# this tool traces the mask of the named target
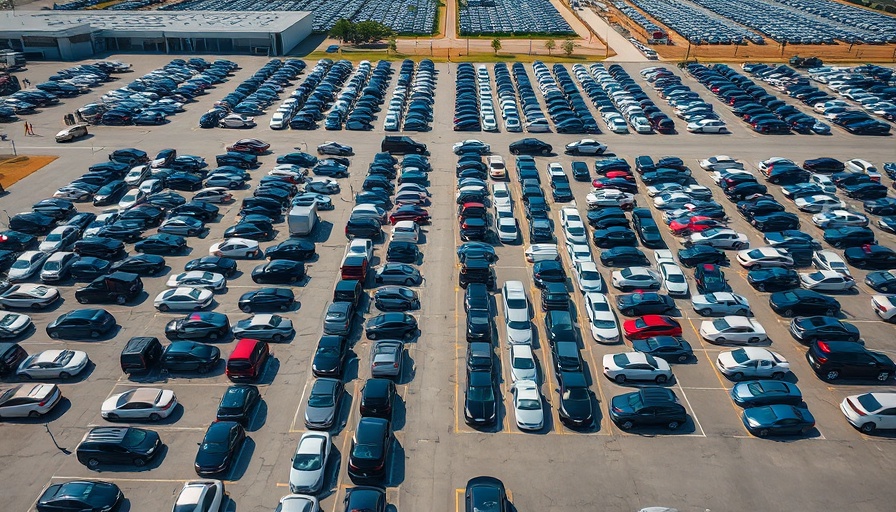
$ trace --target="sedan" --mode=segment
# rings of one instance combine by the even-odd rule
[[[26,417],[35,418],[42,416],[50,412],[62,399],[61,390],[54,384],[29,384],[25,383],[12,386],[0,386],[0,418]]]
[[[200,443],[193,467],[199,476],[208,476],[222,474],[229,470],[233,462],[237,459],[246,437],[245,430],[240,423],[231,421],[216,421],[209,426],[203,439]]]
[[[305,408],[304,419],[306,428],[314,430],[328,430],[333,426],[337,413],[340,408],[343,391],[343,385],[340,380],[329,378],[320,378],[315,380],[310,391]]]
[[[803,400],[801,392],[796,385],[785,381],[775,380],[752,380],[738,383],[730,390],[729,394],[734,402],[741,407],[749,407],[779,404],[800,405]]]
[[[516,380],[512,386],[514,415],[518,429],[526,431],[537,431],[544,427],[544,414],[539,386],[534,381],[528,380]]]
[[[353,155],[353,148],[350,146],[331,141],[327,141],[317,147],[318,154],[324,155],[347,156]]]
[[[256,257],[259,253],[259,246],[258,241],[240,238],[231,238],[221,242],[215,243],[210,248],[208,253],[212,256],[216,256],[220,257],[224,256],[232,258],[245,258],[247,259]]]
[[[713,119],[702,119],[698,121],[687,123],[687,131],[694,133],[727,133],[728,131],[724,121]]]
[[[743,411],[742,418],[744,425],[750,433],[759,437],[765,437],[769,435],[784,435],[805,434],[814,428],[815,420],[808,409],[785,404],[777,404],[748,408]]]
[[[752,315],[749,303],[744,297],[730,292],[716,292],[707,294],[693,296],[691,300],[693,309],[703,316],[723,316],[727,315],[748,316]]]
[[[146,420],[154,422],[167,417],[173,413],[178,403],[174,392],[166,389],[148,388],[134,388],[111,396],[102,403],[101,413],[102,417],[110,421],[125,420]]]
[[[346,340],[343,336],[333,335],[325,335],[320,338],[312,360],[312,373],[317,377],[340,377],[342,373],[342,369],[347,358],[348,349]]]
[[[221,274],[204,271],[188,271],[170,277],[167,282],[167,286],[172,288],[183,287],[188,287],[218,291],[223,290],[227,284],[225,277]]]
[[[295,302],[295,296],[292,290],[287,288],[278,288],[271,287],[267,288],[262,288],[245,293],[239,298],[238,305],[241,311],[248,313],[260,309],[287,311],[292,307]]]
[[[643,353],[666,360],[668,362],[684,362],[692,359],[694,355],[691,345],[681,337],[675,336],[658,336],[640,340],[636,340],[632,341],[632,347],[635,351]]]
[[[54,339],[98,338],[110,332],[116,325],[115,318],[104,309],[76,309],[61,315],[46,327],[47,334]]]
[[[8,312],[6,313],[0,313],[0,339],[9,339],[14,338],[31,329],[33,324],[31,319],[28,315],[17,313]]]
[[[748,239],[745,234],[726,228],[712,228],[699,232],[690,234],[684,242],[689,245],[706,245],[722,249],[729,249],[740,250],[750,245]]]
[[[646,267],[628,267],[612,273],[612,283],[618,290],[627,291],[635,289],[640,290],[658,290],[661,285],[661,276],[655,271]]]
[[[569,143],[565,147],[565,153],[571,155],[599,155],[604,153],[607,149],[607,145],[601,143],[592,139],[583,139]]]
[[[34,251],[26,251],[19,256],[12,265],[7,272],[7,277],[10,282],[16,282],[26,280],[40,270],[44,263],[50,255],[50,252]]]
[[[377,268],[375,272],[375,280],[376,284],[395,284],[411,286],[416,286],[420,284],[423,279],[418,269],[411,265],[398,263],[389,263]]]
[[[168,255],[180,253],[187,247],[186,240],[180,236],[161,233],[152,235],[141,241],[135,244],[134,249],[139,252],[149,254],[166,254]]]
[[[864,433],[870,434],[879,429],[884,430],[891,430],[896,429],[896,416],[892,413],[896,405],[896,393],[890,392],[873,392],[859,395],[852,395],[845,398],[840,404],[840,408],[849,423]]]
[[[410,337],[416,334],[418,329],[417,321],[415,317],[406,313],[390,312],[378,315],[369,319],[365,328],[365,332],[368,339],[372,340],[388,338],[391,339],[402,339]]]
[[[759,322],[749,317],[732,315],[702,322],[699,331],[702,338],[712,343],[719,344],[755,344],[769,340],[765,330]]]
[[[786,317],[791,317],[796,315],[807,316],[817,315],[836,316],[840,311],[840,303],[832,298],[814,291],[801,289],[795,289],[771,294],[769,298],[769,304],[775,312]]]
[[[639,292],[635,293],[616,296],[616,305],[618,310],[626,316],[635,316],[665,314],[675,310],[676,306],[674,302],[669,296],[653,292]]]
[[[305,267],[303,262],[284,259],[279,259],[255,267],[251,274],[253,281],[257,283],[295,283],[305,277]]]
[[[370,369],[372,377],[388,377],[400,379],[402,372],[402,365],[404,350],[404,345],[402,341],[386,340],[381,340],[372,345],[370,353]]]
[[[329,432],[308,432],[302,435],[292,459],[289,477],[289,492],[314,495],[322,491],[328,469],[329,458],[332,447],[331,438]]]
[[[223,337],[229,334],[231,328],[229,320],[227,316],[221,313],[213,312],[200,312],[198,313],[192,313],[183,318],[173,320],[168,323],[165,328],[165,334],[170,339],[207,339],[213,341]]]
[[[716,365],[720,372],[734,381],[739,381],[745,378],[757,378],[770,377],[776,380],[782,379],[790,370],[790,364],[779,354],[760,347],[747,347],[729,351],[721,352],[717,358]]]
[[[665,384],[673,375],[668,362],[663,359],[657,359],[650,355],[640,352],[630,352],[617,354],[606,354],[603,358],[604,375],[620,384],[624,383],[629,380],[642,381],[653,381],[659,384]]]
[[[49,486],[38,499],[35,505],[38,512],[102,512],[116,509],[124,499],[124,495],[117,485],[108,482],[88,480],[71,480],[65,482],[57,483]]]
[[[180,287],[163,291],[154,300],[154,305],[160,312],[175,311],[193,311],[205,308],[212,304],[214,295],[212,291],[207,289],[194,288],[189,286],[180,286]]]
[[[803,288],[810,290],[829,292],[839,292],[851,290],[856,287],[856,282],[852,277],[832,270],[822,270],[813,272],[799,274],[800,283]]]
[[[67,379],[78,374],[86,368],[90,361],[86,352],[71,350],[47,350],[30,356],[23,360],[16,371],[16,375],[25,379]]]
[[[465,512],[482,512],[489,511],[500,512],[512,510],[506,496],[505,486],[499,479],[487,476],[481,476],[470,479],[467,483],[464,494]],[[379,512],[372,509],[371,512]]]
[[[850,264],[858,268],[886,270],[896,268],[896,252],[889,248],[881,245],[864,245],[860,247],[853,247],[847,248],[844,252],[844,259]]]
[[[467,424],[475,426],[491,425],[495,422],[497,413],[497,401],[494,389],[493,377],[491,371],[468,371],[466,375],[466,386],[464,394],[464,417]]]
[[[295,334],[292,321],[279,315],[273,314],[257,314],[249,318],[238,321],[232,328],[233,334],[235,338],[248,338],[266,341],[280,342],[291,337]]]
[[[11,286],[0,295],[0,306],[8,308],[24,308],[41,309],[55,302],[60,296],[58,289],[43,285],[25,283]]]
[[[660,315],[645,315],[639,318],[625,321],[623,325],[623,332],[625,336],[631,340],[645,339],[650,337],[663,335],[674,336],[681,336],[682,332],[682,328],[678,321],[671,317]]]
[[[161,224],[157,230],[161,233],[184,236],[197,236],[203,233],[206,229],[203,221],[193,217],[183,215],[181,216],[175,216],[168,219]]]
[[[420,301],[415,291],[409,288],[402,286],[385,286],[377,290],[374,295],[374,303],[377,309],[381,311],[406,311],[420,308]]]
[[[678,253],[678,259],[683,266],[692,268],[702,264],[728,265],[728,259],[725,253],[716,248],[704,245],[696,245],[685,249],[681,249]]]
[[[896,292],[896,272],[890,271],[882,271],[880,272],[871,272],[866,275],[864,282],[873,289],[878,292],[885,293],[892,293]]]
[[[264,257],[273,260],[283,260],[304,261],[312,259],[316,255],[315,245],[313,242],[301,239],[288,239],[280,243],[265,250]]]

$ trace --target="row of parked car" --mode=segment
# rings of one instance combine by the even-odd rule
[[[748,41],[754,44],[765,44],[765,40],[758,34],[737,23],[716,14],[689,4],[681,3],[670,3],[659,0],[632,0],[632,4],[655,19],[661,22],[667,27],[677,32],[688,40],[690,44],[743,44]]]
[[[839,68],[825,67],[809,69],[809,79],[825,84],[832,91],[840,95],[839,106],[844,107],[840,113],[850,111],[845,107],[856,106],[867,112],[889,121],[896,121],[896,87],[892,86],[894,70],[874,65],[865,65],[852,68]]]
[[[727,133],[727,127],[714,110],[713,104],[701,98],[699,94],[681,81],[681,77],[677,75],[667,68],[659,66],[642,69],[640,73],[643,78],[652,85],[659,96],[667,101],[675,110],[675,115],[687,123],[687,131],[695,133]]]
[[[384,121],[384,131],[398,131],[402,126],[405,131],[428,131],[433,120],[433,106],[434,102],[436,74],[433,62],[428,59],[423,59],[415,71],[415,63],[407,58],[402,63],[399,73],[397,84],[392,96]]]
[[[35,113],[37,109],[59,104],[59,98],[72,98],[88,92],[93,88],[113,79],[110,74],[117,73],[122,73],[129,70],[129,65],[103,61],[80,65],[60,70],[49,78],[46,82],[37,83],[34,88],[19,90],[3,97],[0,103],[0,120],[7,122],[15,120],[20,115],[26,115]]]
[[[254,116],[261,114],[277,99],[285,86],[289,86],[303,71],[306,66],[303,60],[293,59],[282,61],[278,59],[271,59],[254,74],[238,85],[234,90],[215,102],[214,107],[199,117],[199,127],[204,128],[220,127],[225,128],[250,128],[256,126]]]
[[[371,65],[370,61],[362,61],[343,86],[325,119],[324,127],[328,130],[341,130],[343,126],[351,123],[353,127],[359,124],[364,128],[371,129],[372,111],[367,111],[372,107],[378,107],[382,102],[391,72],[391,64],[385,61],[379,61],[375,69]],[[286,127],[295,112],[296,100],[287,100],[288,105],[280,105],[288,107],[281,114],[279,119],[271,118],[271,129],[280,129]],[[357,111],[355,105],[360,102]]]
[[[612,64],[607,70],[602,64],[594,64],[587,69],[580,65],[574,65],[574,70],[600,113],[609,130],[615,133],[628,133],[630,126],[637,133],[650,133],[655,132],[669,134],[676,132],[674,122],[660,110],[621,66]]]
[[[524,3],[515,3],[509,0],[474,0],[459,7],[459,30],[461,35],[477,35],[481,34],[512,35],[540,34],[561,35],[575,35],[574,31],[558,11],[556,7],[547,0],[540,0]]]
[[[532,66],[546,105],[551,120],[557,133],[599,133],[600,131],[582,96],[565,66],[555,63],[550,70],[542,61],[535,61]]]

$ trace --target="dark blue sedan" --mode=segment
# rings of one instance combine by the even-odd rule
[[[814,428],[816,421],[808,409],[786,404],[776,404],[764,406],[747,408],[742,412],[742,420],[744,425],[751,434],[761,437],[772,435],[788,435],[805,434]]]

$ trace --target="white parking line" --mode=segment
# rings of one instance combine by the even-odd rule
[[[687,404],[691,412],[691,415],[694,421],[695,425],[699,428],[701,433],[700,437],[706,437],[705,431],[700,423],[695,411],[690,402],[685,392],[683,387],[678,383],[678,379],[676,377],[677,387],[681,392],[683,397]]]
[[[162,426],[153,425],[152,429],[156,431],[205,431],[209,427],[189,427],[167,426],[162,425]],[[136,424],[131,424],[119,422],[114,423],[100,424],[88,424],[86,428],[107,427],[113,426],[122,427],[131,426],[141,428],[146,428],[146,423]]]
[[[295,428],[299,413],[304,402],[304,397],[306,393],[308,384],[307,379],[300,397],[299,403],[297,408],[291,425],[289,431],[290,433],[299,432]]]

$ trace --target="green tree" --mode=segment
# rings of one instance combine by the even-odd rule
[[[566,56],[571,56],[574,50],[575,46],[575,45],[572,40],[568,39],[567,38],[562,45],[562,49]]]
[[[491,41],[491,47],[493,48],[495,55],[502,47],[501,41],[497,38],[496,38]]]
[[[353,40],[354,26],[349,20],[343,18],[336,22],[329,32],[330,36],[339,40],[343,43]]]
[[[552,50],[556,48],[556,43],[554,39],[549,39],[544,43],[544,47],[549,51],[549,55],[551,54]]]
[[[388,39],[388,50],[392,52],[397,52],[397,43],[396,38],[393,36]]]

